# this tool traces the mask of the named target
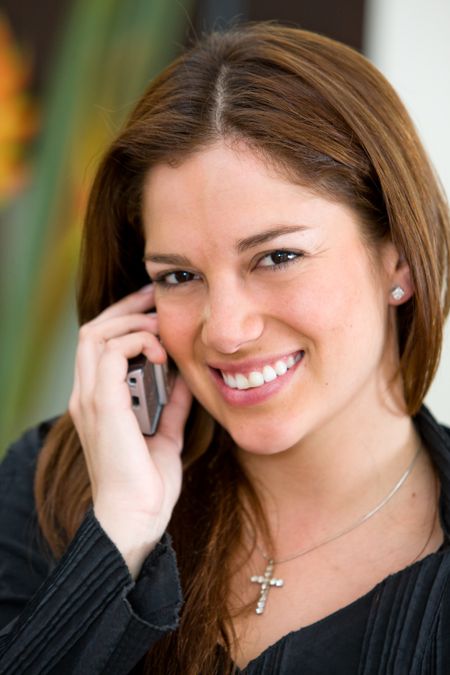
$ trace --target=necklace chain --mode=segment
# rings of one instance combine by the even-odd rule
[[[253,583],[257,583],[261,586],[259,599],[257,604],[256,613],[263,614],[269,590],[272,587],[281,587],[285,584],[283,580],[274,578],[273,574],[274,566],[282,564],[303,556],[325,545],[334,541],[355,529],[370,519],[386,505],[401,488],[413,470],[421,450],[420,444],[415,454],[409,465],[398,481],[384,498],[373,508],[368,512],[359,518],[356,522],[313,546],[280,560],[276,560],[272,558],[267,554],[257,545],[257,549],[268,563],[263,575],[254,575],[249,579]]]
[[[379,503],[372,509],[361,517],[353,524],[341,530],[337,533],[315,545],[281,560],[275,560],[268,555],[258,546],[257,547],[263,557],[267,560],[272,560],[274,565],[279,565],[285,563],[302,556],[336,540],[341,537],[357,528],[372,517],[386,505],[401,488],[411,473],[420,454],[421,446],[419,446],[411,462],[398,481],[380,503]]]

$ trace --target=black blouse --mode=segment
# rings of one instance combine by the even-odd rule
[[[176,628],[182,601],[175,556],[167,534],[146,559],[137,581],[133,582],[121,554],[104,532],[91,510],[87,515],[63,558],[56,562],[46,549],[37,524],[33,494],[33,482],[37,456],[50,423],[45,423],[25,434],[11,449],[0,467],[0,674],[104,674],[119,675],[138,674],[145,654],[160,637]],[[390,576],[361,598],[316,623],[286,635],[256,658],[241,672],[247,675],[413,675],[450,675],[450,550],[446,543],[439,551]],[[414,420],[442,480],[440,515],[447,542],[450,534],[450,431],[437,423],[425,408]]]

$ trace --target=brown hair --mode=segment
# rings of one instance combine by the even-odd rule
[[[141,225],[141,192],[145,175],[156,162],[176,162],[222,137],[242,139],[293,179],[350,205],[359,215],[369,242],[392,239],[410,266],[415,290],[414,297],[398,310],[398,337],[405,397],[409,413],[416,413],[433,378],[440,354],[444,319],[449,309],[448,262],[450,245],[447,206],[416,132],[400,100],[381,74],[358,52],[322,36],[270,23],[259,23],[209,35],[179,57],[150,85],[124,128],[103,159],[93,187],[87,213],[82,256],[78,302],[80,324],[90,320],[104,308],[148,281],[142,262],[144,243]],[[225,591],[231,571],[228,562],[240,537],[244,515],[240,494],[249,496],[254,518],[261,523],[257,499],[233,455],[231,438],[195,403],[187,425],[184,454],[186,466],[182,493],[170,524],[185,594],[185,603],[179,630],[161,640],[147,655],[148,672],[195,674],[231,671],[231,662],[225,652],[215,649],[219,638],[227,645],[233,636]],[[67,414],[54,426],[40,458],[36,483],[36,496],[41,526],[55,553],[60,554],[72,538],[90,502],[90,489],[79,441]]]

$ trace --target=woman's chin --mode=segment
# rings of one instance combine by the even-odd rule
[[[298,434],[286,432],[282,433],[276,431],[273,427],[268,429],[255,429],[250,426],[245,429],[227,429],[238,447],[243,451],[250,454],[265,456],[281,453],[291,448],[298,443],[299,439]]]

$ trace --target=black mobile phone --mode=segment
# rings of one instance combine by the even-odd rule
[[[166,364],[151,364],[143,354],[135,358],[129,360],[127,382],[131,397],[132,407],[142,433],[150,436],[156,433],[163,408],[168,401],[173,386],[174,374],[173,368]]]

